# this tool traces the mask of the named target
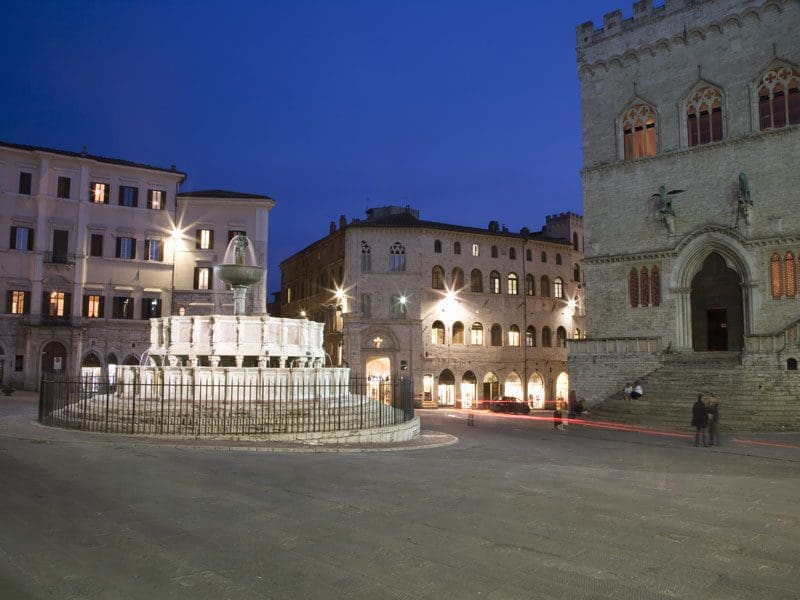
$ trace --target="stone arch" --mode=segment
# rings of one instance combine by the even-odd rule
[[[399,346],[396,335],[390,329],[383,327],[369,327],[362,332],[361,337],[361,347],[364,349],[376,349],[374,340],[381,337],[380,349],[389,350],[396,350]]]
[[[450,369],[445,368],[440,373],[438,377],[437,393],[438,405],[455,406],[455,377]]]
[[[713,252],[721,256],[727,267],[735,272],[741,280],[743,335],[751,333],[755,315],[759,307],[759,299],[755,291],[757,284],[755,274],[758,270],[752,258],[736,235],[717,229],[707,228],[689,235],[678,246],[678,255],[672,273],[670,284],[671,290],[676,295],[676,349],[691,350],[693,346],[692,333],[691,290],[694,278],[702,270],[704,262]]]
[[[529,404],[532,409],[543,409],[546,397],[545,379],[540,372],[536,371],[530,377],[528,383],[528,400]]]
[[[41,356],[41,372],[57,371],[64,374],[67,370],[67,362],[68,354],[66,345],[59,341],[54,340],[42,345],[40,356]]]
[[[478,396],[477,378],[473,371],[469,370],[463,374],[461,379],[460,394],[462,408],[471,408],[475,406]]]
[[[138,366],[140,360],[137,356],[133,354],[129,354],[129,355],[125,357],[122,364],[126,366]]]
[[[516,371],[512,370],[507,376],[504,383],[504,389],[503,396],[512,396],[521,402],[524,398],[523,382],[520,376]]]

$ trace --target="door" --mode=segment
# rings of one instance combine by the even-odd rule
[[[707,329],[708,351],[728,351],[728,336],[727,309],[723,308],[709,308],[707,311]]]

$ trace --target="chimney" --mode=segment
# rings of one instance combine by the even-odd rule
[[[339,221],[339,225],[340,229],[345,227],[347,223],[345,215],[340,215]]]
[[[331,221],[329,225],[329,233],[332,234],[336,231],[336,225],[335,221]]]

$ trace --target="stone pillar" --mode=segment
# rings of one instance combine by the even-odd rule
[[[691,287],[682,287],[680,288],[673,288],[671,291],[675,297],[676,301],[676,313],[675,317],[676,337],[676,350],[681,351],[692,351],[691,302]]]

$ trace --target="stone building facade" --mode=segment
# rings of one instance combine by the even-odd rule
[[[505,395],[528,400],[536,408],[568,394],[566,339],[583,335],[582,217],[571,213],[549,216],[541,232],[512,232],[493,221],[484,229],[420,220],[418,210],[391,206],[369,209],[365,220],[331,222],[329,234],[281,263],[282,317],[304,316],[326,322],[325,347],[333,364],[347,364],[354,373],[368,376],[372,382],[398,375],[412,376],[419,405],[478,406],[480,401]]]
[[[634,3],[632,18],[623,19],[621,10],[605,15],[602,29],[589,22],[577,27],[577,57],[582,99],[587,341],[570,342],[570,369],[577,392],[591,401],[604,400],[629,380],[637,379],[662,366],[667,356],[675,353],[740,352],[743,366],[792,369],[800,353],[795,333],[800,315],[800,294],[797,289],[800,222],[794,209],[800,200],[800,69],[800,3],[786,0],[668,0],[659,8],[644,0]]]
[[[150,318],[178,313],[201,314],[232,309],[232,296],[213,275],[212,266],[222,259],[230,231],[245,231],[253,242],[259,263],[266,268],[267,219],[274,202],[268,197],[217,191],[178,193],[185,174],[173,168],[162,168],[78,152],[0,142],[0,195],[5,209],[0,214],[0,230],[7,232],[0,239],[0,296],[4,301],[0,318],[0,382],[34,390],[43,371],[54,369],[71,375],[113,375],[117,364],[138,364],[150,341]],[[265,313],[265,288],[251,291],[250,303],[256,314]]]

